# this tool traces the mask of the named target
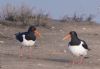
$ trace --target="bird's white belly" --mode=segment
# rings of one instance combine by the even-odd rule
[[[76,56],[86,56],[87,54],[87,50],[85,49],[80,45],[78,46],[69,46],[69,49],[72,54]]]
[[[24,40],[22,43],[23,46],[33,46],[35,43],[35,41],[31,40]]]

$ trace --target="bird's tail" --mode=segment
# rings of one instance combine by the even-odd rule
[[[20,37],[18,36],[22,34],[19,32],[15,34],[17,40],[19,40]]]
[[[17,33],[15,33],[15,35],[16,37],[22,33],[19,32]]]

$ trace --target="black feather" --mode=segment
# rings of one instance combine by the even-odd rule
[[[25,39],[27,40],[31,40],[35,41],[36,40],[36,36],[35,36],[34,32],[22,32],[20,33],[21,32],[14,34],[16,35],[16,39],[21,42],[23,41],[23,39],[22,35],[25,35]]]
[[[78,37],[76,32],[75,31],[71,31],[70,33],[71,37],[71,41],[68,43],[73,46],[75,45],[79,45],[81,43],[79,38]]]
[[[16,35],[16,39],[21,42],[23,41],[22,33],[19,32],[19,33],[14,34]]]
[[[90,50],[88,47],[88,46],[84,40],[80,40],[84,43],[82,45],[85,49]]]

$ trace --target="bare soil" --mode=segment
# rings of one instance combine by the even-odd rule
[[[37,47],[33,48],[33,52],[32,58],[29,58],[28,52],[29,54],[29,49],[28,47],[24,47],[24,56],[21,58],[19,58],[19,47],[21,46],[21,42],[20,44],[15,38],[15,35],[13,35],[17,32],[21,32],[26,31],[28,27],[24,28],[13,27],[9,27],[1,25],[0,26],[0,69],[100,69],[100,36],[100,25],[96,24],[63,24],[64,25],[60,24],[52,26],[52,29],[46,29],[42,27],[38,27],[38,29],[41,33],[41,38],[37,39],[37,41],[35,45],[37,45]],[[67,45],[69,41],[70,40],[64,41],[61,39],[69,32],[73,30],[75,30],[78,34],[79,38],[85,40],[91,50],[89,51],[87,57],[89,58],[86,58],[83,64],[76,64],[74,65],[70,64],[70,60],[71,62],[73,59],[73,57],[67,49]],[[65,53],[62,51],[67,50],[67,52]],[[75,60],[76,58],[76,57],[74,58]]]

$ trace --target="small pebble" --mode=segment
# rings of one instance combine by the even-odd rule
[[[1,44],[5,43],[3,42],[5,41],[0,41]]]

